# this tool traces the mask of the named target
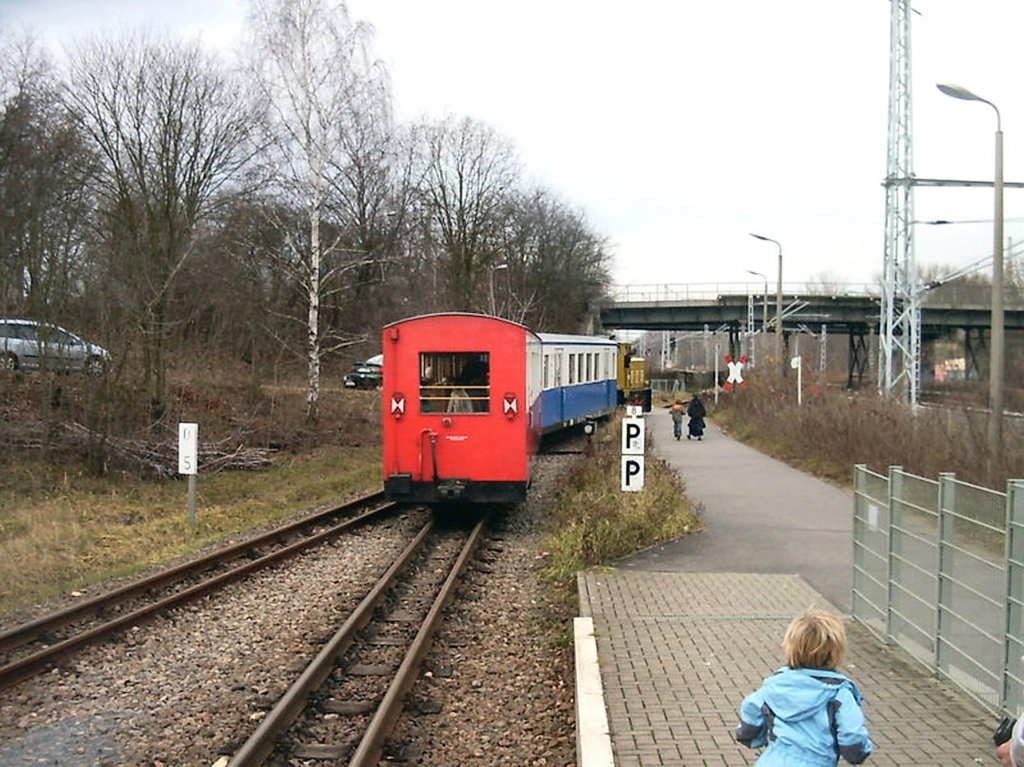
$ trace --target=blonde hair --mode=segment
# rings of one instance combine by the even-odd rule
[[[794,618],[787,628],[782,644],[787,665],[791,668],[825,668],[834,669],[842,663],[846,655],[847,645],[845,627],[841,618],[833,613],[813,608]]]

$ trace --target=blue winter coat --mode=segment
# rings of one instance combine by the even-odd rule
[[[840,755],[852,764],[861,764],[873,750],[861,705],[863,699],[855,683],[840,673],[827,669],[792,669],[784,667],[765,680],[761,688],[745,698],[740,709],[740,723],[735,732],[738,741],[752,748],[767,747],[755,763],[756,767],[835,767]]]

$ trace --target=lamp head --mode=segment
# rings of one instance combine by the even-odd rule
[[[945,84],[939,83],[936,86],[939,91],[948,96],[964,100],[985,101],[983,99],[967,89],[957,85],[951,84]]]

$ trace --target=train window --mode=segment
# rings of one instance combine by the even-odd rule
[[[568,356],[568,384],[574,384],[576,381],[576,354],[570,353]]]
[[[490,383],[489,352],[425,352],[420,354],[420,413],[487,413],[490,409]]]
[[[560,348],[553,350],[550,358],[552,367],[551,374],[551,385],[549,388],[561,387],[562,383],[562,372],[563,350]]]
[[[545,389],[550,388],[550,364],[551,358],[549,354],[544,354],[543,359],[543,380],[542,387]]]

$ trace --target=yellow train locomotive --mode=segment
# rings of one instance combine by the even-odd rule
[[[618,401],[619,405],[638,405],[642,407],[643,412],[650,412],[652,407],[652,391],[647,368],[647,360],[642,356],[637,354],[633,344],[628,342],[618,342],[617,375]]]

